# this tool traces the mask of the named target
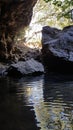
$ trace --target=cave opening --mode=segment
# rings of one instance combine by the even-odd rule
[[[13,60],[15,59],[19,59],[18,57],[22,56],[21,57],[20,59],[24,59],[23,58],[23,55],[27,53],[27,50],[30,56],[30,52],[32,52],[36,50],[36,52],[40,51],[40,50],[42,47],[41,43],[42,35],[42,27],[46,25],[47,26],[56,27],[61,29],[62,28],[67,24],[67,25],[71,23],[70,22],[69,19],[60,18],[62,19],[58,20],[57,17],[57,12],[53,4],[52,6],[51,3],[45,3],[45,1],[43,0],[23,0],[0,0],[0,14],[1,12],[0,19],[0,31],[0,59],[2,60],[9,59]],[[29,48],[30,46],[31,50]],[[58,11],[59,13],[59,10]]]

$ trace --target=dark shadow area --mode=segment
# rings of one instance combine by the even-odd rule
[[[18,87],[17,82],[16,84],[13,78],[13,80],[9,78],[0,78],[0,129],[3,130],[39,130],[36,126],[36,121],[34,119],[34,111],[32,111],[33,107],[34,106],[26,106],[26,104],[27,103],[23,102],[23,95],[21,95],[21,96],[19,99],[17,95],[18,95],[17,92],[18,94],[17,90],[18,92]]]

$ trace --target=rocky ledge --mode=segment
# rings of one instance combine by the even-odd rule
[[[33,75],[38,75],[44,73],[44,69],[43,65],[39,62],[35,60],[32,58],[32,59],[25,61],[20,61],[14,64],[10,64],[12,65],[7,69],[7,75],[15,77],[15,76],[19,77],[18,76]]]
[[[53,72],[68,73],[73,73],[73,24],[72,26],[68,26],[63,29],[64,30],[59,30],[55,28],[52,28],[48,26],[43,27],[42,34],[42,54],[43,62],[45,69],[46,72]]]
[[[29,75],[36,75],[34,76],[39,75],[43,73],[44,73],[44,68],[41,62],[41,51],[37,49],[32,49],[28,47],[23,44],[17,44],[19,45],[15,45],[13,53],[13,57],[11,59],[6,61],[7,62],[2,62],[1,60],[0,65],[0,76],[5,76],[10,75],[8,76],[16,77],[14,76],[19,77]]]

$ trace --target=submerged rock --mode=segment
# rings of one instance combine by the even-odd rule
[[[35,75],[39,74],[38,75],[42,73],[44,73],[44,69],[43,65],[39,62],[33,59],[29,59],[31,60],[24,61],[20,61],[11,65],[8,69],[7,72],[8,70],[8,75],[13,76],[13,77],[18,76],[30,75],[34,74]]]
[[[72,72],[73,74],[73,25],[71,26],[66,27],[62,30],[59,30],[54,28],[48,27],[47,26],[43,28],[42,33],[42,51],[43,63],[45,67],[45,70],[49,72],[51,71],[54,72],[52,71],[57,72],[57,71],[60,72],[70,73]],[[47,32],[46,30],[47,28]]]

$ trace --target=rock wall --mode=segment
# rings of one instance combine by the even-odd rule
[[[0,0],[0,15],[1,13],[0,18],[0,60],[1,58],[4,59],[9,58],[11,54],[11,51],[13,47],[14,43],[14,38],[20,30],[24,27],[28,26],[31,20],[33,9],[33,7],[37,1],[38,0]]]

